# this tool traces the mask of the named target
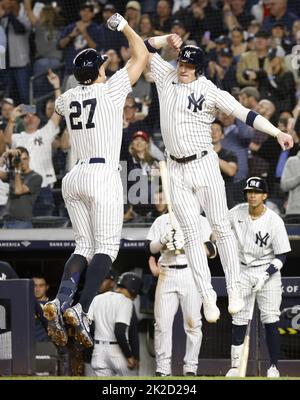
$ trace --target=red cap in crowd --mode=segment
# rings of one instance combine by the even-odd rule
[[[147,143],[149,140],[149,136],[146,132],[142,131],[138,131],[134,133],[132,139],[133,140],[138,137],[139,137],[143,138]]]

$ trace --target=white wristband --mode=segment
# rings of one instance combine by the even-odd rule
[[[281,269],[283,266],[283,264],[281,260],[277,258],[276,258],[272,260],[271,264],[275,265],[273,266],[275,267],[279,270],[281,270]]]
[[[119,24],[117,28],[118,31],[123,31],[124,28],[127,24],[128,26],[128,23],[126,19],[124,17]]]
[[[163,35],[165,36],[160,36],[152,37],[152,38],[154,45],[153,47],[157,48],[155,49],[160,49],[166,47],[168,44],[168,37],[171,35]]]

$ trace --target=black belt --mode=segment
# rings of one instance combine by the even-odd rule
[[[118,344],[118,342],[114,341],[106,341],[98,340],[94,340],[95,345],[96,344],[100,344],[104,343],[102,344],[106,343],[111,345]]]
[[[100,163],[105,163],[105,158],[90,158],[89,160],[89,164]],[[76,164],[80,163],[80,160],[78,160]]]
[[[268,265],[268,263],[264,263],[266,264],[255,265],[252,267],[258,267],[266,265]],[[241,263],[242,265],[247,266],[247,264],[242,262]]]
[[[187,268],[187,265],[176,265],[166,266],[162,265],[162,267],[165,267],[173,269],[183,269]]]
[[[175,156],[171,155],[170,154],[170,158],[174,161],[178,162],[179,163],[187,163],[191,161],[196,160],[198,158],[197,154],[194,154],[194,155],[186,157],[180,158],[176,158]],[[208,153],[209,152],[205,150],[200,153],[201,158],[207,155]]]

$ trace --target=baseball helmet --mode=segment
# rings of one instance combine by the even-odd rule
[[[89,48],[82,51],[74,58],[73,63],[73,69],[74,75],[77,81],[81,84],[86,84],[86,85],[90,84],[97,79],[99,73],[99,69],[102,64],[106,61],[108,57],[106,55],[102,55],[94,49]]]
[[[248,191],[254,191],[264,193],[268,193],[268,188],[267,184],[265,180],[259,177],[250,177],[247,181],[244,190],[244,194]]]
[[[143,285],[143,283],[141,279],[137,274],[130,272],[126,272],[121,275],[118,280],[117,285],[118,287],[122,287],[127,289],[131,295],[137,295],[143,293],[141,292]]]
[[[179,56],[177,61],[195,65],[196,69],[195,68],[196,76],[203,73],[204,72],[205,62],[205,56],[203,50],[199,47],[192,45],[185,45],[180,51]]]

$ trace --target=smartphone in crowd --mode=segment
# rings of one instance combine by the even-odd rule
[[[20,106],[21,112],[25,114],[29,113],[34,114],[36,113],[36,106],[34,105],[29,105],[21,104]]]

